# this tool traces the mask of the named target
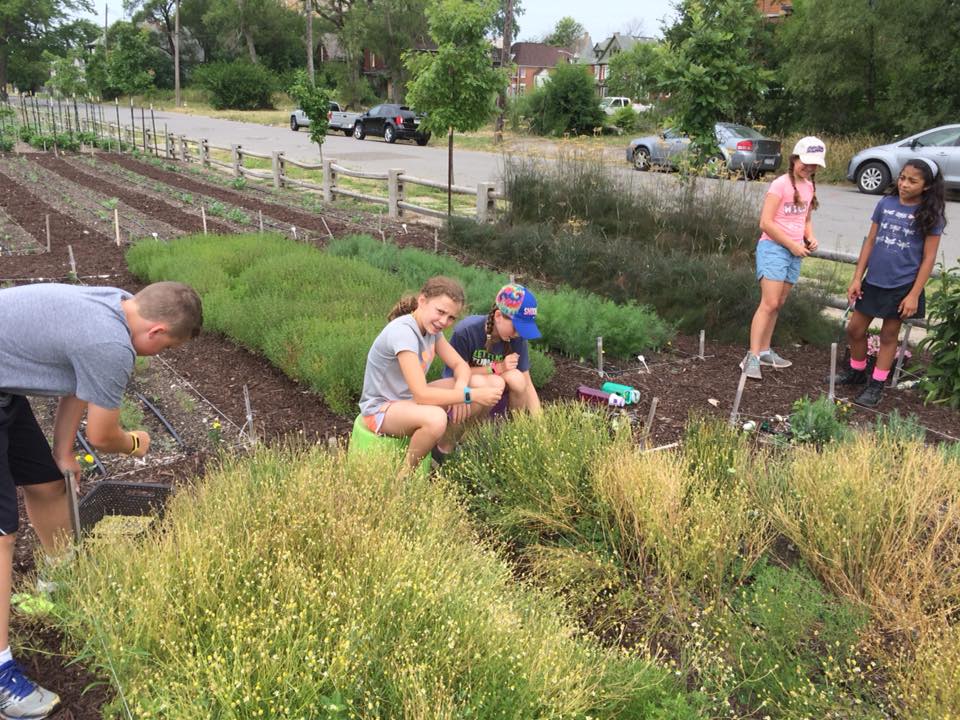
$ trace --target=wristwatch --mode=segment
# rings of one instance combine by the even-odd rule
[[[464,392],[464,404],[470,405],[472,401],[471,394],[471,389],[469,386],[465,386],[463,390]]]

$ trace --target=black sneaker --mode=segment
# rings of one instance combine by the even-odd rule
[[[880,402],[882,397],[884,384],[882,381],[871,379],[866,387],[854,401],[855,404],[867,407],[876,407]]]
[[[866,369],[862,370],[856,370],[848,366],[848,367],[836,375],[835,385],[858,385],[865,384],[869,378]],[[827,380],[829,383],[829,376]]]

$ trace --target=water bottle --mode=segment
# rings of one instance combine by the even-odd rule
[[[606,405],[612,407],[624,407],[625,403],[624,399],[618,395],[612,394],[586,386],[580,385],[577,390],[578,399],[589,402]]]
[[[640,398],[640,393],[633,387],[611,382],[605,382],[601,388],[604,391],[622,397],[627,405],[639,403]]]

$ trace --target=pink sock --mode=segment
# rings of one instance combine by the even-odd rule
[[[864,370],[867,365],[867,361],[865,357],[863,360],[854,360],[852,357],[849,362],[851,369],[856,370]]]
[[[876,367],[873,371],[872,377],[873,379],[881,382],[885,382],[889,376],[890,370],[881,370]]]

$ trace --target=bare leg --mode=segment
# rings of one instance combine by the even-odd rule
[[[9,632],[10,602],[12,586],[12,564],[16,534],[0,536],[0,650],[7,648],[9,644]]]
[[[859,361],[865,360],[867,355],[867,330],[873,318],[862,313],[860,311],[854,310],[848,322],[846,332],[847,340],[850,351],[850,356],[852,360]]]
[[[381,429],[382,434],[398,437],[409,437],[410,441],[406,457],[406,463],[411,468],[416,468],[444,433],[447,425],[447,415],[444,407],[417,404],[411,401],[399,401],[390,405],[385,414]]]
[[[882,322],[880,337],[880,345],[875,368],[882,371],[887,371],[892,368],[896,354],[899,342],[899,333],[902,322],[899,318],[885,318]]]
[[[70,520],[65,483],[61,480],[46,483],[22,486],[27,514],[44,550],[48,556],[55,556],[65,551],[70,545]]]
[[[793,285],[782,281],[775,281],[764,278],[760,279],[761,299],[752,321],[750,335],[750,352],[757,356],[761,350],[769,349],[779,312]]]
[[[437,443],[437,449],[444,454],[452,451],[466,430],[470,425],[487,417],[493,407],[472,403],[468,408],[469,414],[465,421],[448,423],[447,428],[443,436]],[[493,375],[472,374],[469,386],[473,388],[486,387],[504,387],[504,380],[500,377]],[[450,381],[452,386],[453,378],[447,378],[436,382]]]

